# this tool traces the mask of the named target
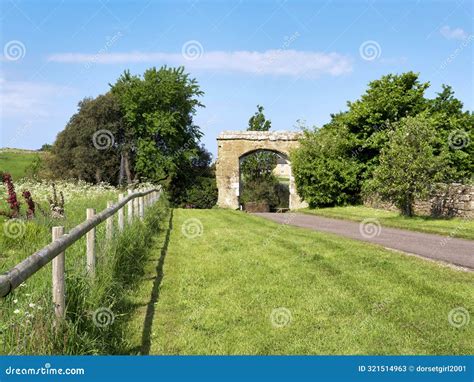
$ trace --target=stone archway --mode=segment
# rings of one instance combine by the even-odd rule
[[[277,152],[282,154],[289,158],[291,150],[299,146],[298,140],[302,134],[297,132],[275,131],[226,131],[219,134],[217,139],[218,147],[218,156],[216,164],[216,176],[218,191],[218,206],[224,208],[239,209],[240,177],[240,158],[249,153],[260,150],[265,150]],[[294,178],[291,173],[291,162],[290,164],[289,189],[290,193],[289,204],[290,209],[304,208],[308,205],[302,200],[297,193]]]

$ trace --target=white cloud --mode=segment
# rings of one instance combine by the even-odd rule
[[[71,89],[65,87],[43,82],[10,81],[0,77],[0,93],[1,117],[16,117],[21,116],[29,118],[42,117],[47,117],[54,113],[54,101],[63,95],[71,93]]]
[[[463,40],[467,38],[468,34],[461,28],[456,28],[452,29],[450,26],[446,25],[447,26],[443,26],[440,30],[441,35],[447,39],[452,39]]]
[[[193,52],[188,57],[184,51],[183,54],[156,52],[103,53],[102,54],[66,53],[53,54],[48,57],[48,61],[60,63],[99,64],[150,63],[157,64],[174,64],[183,65],[191,69],[259,74],[294,76],[317,77],[324,75],[337,76],[352,72],[352,60],[347,56],[337,53],[328,53],[279,49],[277,50],[268,50],[264,52],[248,51],[239,51],[229,52],[223,51]]]

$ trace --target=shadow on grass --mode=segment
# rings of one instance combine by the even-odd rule
[[[150,300],[147,305],[142,335],[141,354],[146,355],[150,354],[151,342],[151,334],[155,310],[155,304],[158,300],[160,292],[160,286],[163,279],[163,267],[169,244],[170,234],[173,228],[173,210],[170,211],[169,223],[164,242],[156,269],[156,276],[154,280],[150,298]]]

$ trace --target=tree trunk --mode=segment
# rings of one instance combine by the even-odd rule
[[[131,184],[132,182],[132,176],[130,168],[129,152],[127,151],[125,151],[124,156],[124,168],[127,179],[127,184]]]
[[[408,195],[405,199],[403,204],[402,215],[409,217],[412,217],[413,215],[413,198],[409,196]]]

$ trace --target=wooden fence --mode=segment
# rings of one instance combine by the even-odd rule
[[[114,214],[118,215],[118,230],[122,232],[125,226],[124,215],[124,208],[127,204],[128,218],[128,224],[132,223],[136,218],[143,219],[145,209],[155,203],[161,195],[161,189],[153,189],[134,193],[130,189],[127,196],[120,194],[116,204],[110,201],[107,204],[107,208],[100,213],[96,214],[94,209],[87,209],[85,221],[71,229],[66,235],[62,226],[52,228],[52,243],[39,250],[15,266],[4,274],[0,275],[0,297],[4,297],[51,261],[52,261],[52,273],[53,301],[55,309],[55,313],[58,318],[63,318],[65,314],[65,250],[82,237],[86,235],[86,267],[88,275],[93,278],[95,274],[96,258],[95,242],[96,238],[95,230],[98,225],[106,220],[106,240],[110,241],[113,237],[114,221]]]

